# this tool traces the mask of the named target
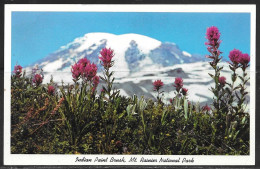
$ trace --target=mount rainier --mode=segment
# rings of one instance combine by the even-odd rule
[[[157,40],[149,37],[137,34],[127,34],[117,35],[106,33],[88,33],[82,37],[76,38],[73,42],[61,47],[57,51],[38,61],[30,65],[25,69],[29,73],[36,65],[44,70],[44,79],[43,83],[48,83],[52,75],[55,82],[59,84],[63,81],[65,83],[72,83],[71,65],[72,65],[80,59],[85,57],[92,62],[96,63],[98,67],[98,74],[102,76],[102,68],[98,58],[100,50],[105,47],[113,49],[115,54],[113,58],[115,63],[111,70],[115,71],[114,77],[116,78],[115,83],[115,87],[120,90],[121,95],[131,96],[134,94],[151,98],[156,98],[156,92],[153,92],[152,82],[160,78],[165,84],[163,88],[165,92],[164,97],[165,101],[167,101],[174,96],[174,88],[172,85],[174,81],[175,77],[182,77],[184,81],[184,87],[189,89],[188,93],[190,100],[204,104],[210,102],[213,96],[208,89],[214,84],[213,80],[209,77],[208,73],[214,73],[210,66],[206,61],[204,57],[198,54],[194,55],[180,49],[175,43],[163,42]],[[223,73],[229,81],[231,74],[227,64],[228,63],[222,63],[224,66]],[[101,90],[102,82],[101,82],[97,90]]]
[[[199,55],[192,55],[185,51],[181,51],[175,43],[168,43],[170,42],[163,43],[155,39],[145,36],[137,34],[129,34],[117,35],[106,33],[87,33],[83,37],[77,38],[72,42],[61,48],[55,52],[31,65],[30,67],[37,65],[42,68],[44,72],[55,72],[59,71],[64,72],[70,72],[71,66],[80,59],[85,57],[98,65],[100,71],[101,66],[98,59],[99,53],[101,49],[105,47],[113,49],[115,54],[114,58],[115,64],[112,69],[112,70],[116,72],[116,77],[125,77],[132,73],[150,69],[155,71],[163,67],[171,66],[176,64],[185,63],[189,63],[203,60]]]

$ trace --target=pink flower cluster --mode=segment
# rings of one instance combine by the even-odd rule
[[[237,65],[241,64],[241,66],[245,68],[249,66],[248,65],[250,61],[250,56],[246,53],[243,54],[240,50],[236,49],[232,49],[234,50],[230,51],[229,56],[230,61],[232,62],[231,64],[235,66],[239,66]]]
[[[93,64],[87,64],[84,68],[83,70],[82,68],[82,75],[89,81],[93,79],[91,78],[94,78],[96,76],[97,72],[97,68],[96,64],[92,63]]]
[[[241,56],[239,62],[243,67],[247,67],[249,62],[250,62],[250,57],[246,52],[245,54],[241,54],[243,55]]]
[[[201,109],[204,111],[210,111],[212,109],[207,105],[206,105]]]
[[[22,66],[18,65],[17,64],[14,68],[14,72],[17,77],[20,77],[22,72]]]
[[[163,88],[164,83],[160,80],[157,80],[153,82],[154,90],[159,91],[162,86]]]
[[[207,55],[206,57],[214,60],[215,61],[211,62],[216,64],[220,59],[219,60],[219,56],[222,52],[219,50],[218,49],[221,42],[220,37],[220,33],[217,27],[213,26],[208,28],[207,29],[206,34],[206,38],[208,41],[204,44],[209,46],[207,48],[207,49],[211,54],[212,55]]]
[[[226,83],[226,79],[223,75],[222,77],[219,77],[219,82],[223,87]]]
[[[49,86],[48,87],[48,94],[50,95],[54,95],[55,91],[55,87],[51,85]]]
[[[38,86],[42,83],[43,77],[41,74],[35,74],[33,80],[31,81],[37,85],[35,86]]]
[[[179,77],[178,77],[174,79],[176,80],[175,81],[173,85],[176,89],[176,90],[178,93],[181,89],[181,93],[185,96],[187,95],[188,91],[188,89],[184,88],[183,87],[183,79]]]
[[[81,73],[81,69],[82,71],[80,64],[79,63],[75,63],[72,67],[71,70],[73,79],[76,81],[79,80]]]
[[[214,26],[207,28],[206,35],[206,39],[208,39],[208,42],[204,43],[207,45],[211,46],[215,47],[213,46],[217,46],[219,45],[221,41],[219,40],[220,36],[220,33],[218,28]]]
[[[176,80],[175,81],[173,86],[176,88],[177,92],[181,91],[180,90],[183,86],[183,79],[179,77],[178,77],[174,79]]]
[[[231,51],[230,50],[229,57],[230,61],[235,65],[239,64],[240,59],[242,55],[242,52],[240,50],[234,49]]]
[[[182,93],[183,95],[187,95],[188,89],[184,88],[182,88]]]
[[[109,69],[111,66],[112,68],[112,59],[114,55],[114,51],[113,50],[109,48],[110,49],[104,48],[103,48],[100,53],[101,55],[99,58],[101,61],[102,66],[104,66],[104,68]]]
[[[183,79],[180,77],[176,77],[173,85],[176,89],[177,92],[183,94],[181,95],[186,96],[188,93],[188,89],[187,88],[183,88]],[[170,103],[173,103],[173,99],[170,99]]]
[[[90,63],[90,61],[85,58],[81,59],[76,63],[73,65],[71,69],[72,75],[74,81],[78,81],[80,78],[81,77],[83,79],[87,79],[85,80],[90,81],[96,76],[97,72],[97,68],[96,64],[92,63]]]
[[[87,58],[83,58],[79,60],[78,63],[79,63],[81,68],[88,66],[86,65],[91,63],[90,62],[88,59],[87,61]]]

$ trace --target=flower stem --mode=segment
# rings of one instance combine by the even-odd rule
[[[239,115],[245,111],[243,110],[242,109],[242,104],[244,103],[245,97],[247,93],[246,91],[245,93],[246,88],[245,86],[246,82],[250,79],[246,79],[247,74],[244,68],[243,70],[243,75],[241,81],[242,79],[242,82],[240,90],[241,97],[239,98],[238,105],[238,111]]]

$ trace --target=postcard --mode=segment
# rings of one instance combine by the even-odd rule
[[[93,5],[87,4],[75,5],[31,5],[5,4],[5,13],[4,112],[4,165],[204,165],[255,165],[255,111],[256,5]]]

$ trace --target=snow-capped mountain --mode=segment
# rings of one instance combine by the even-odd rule
[[[98,58],[100,50],[105,47],[113,49],[115,54],[114,58],[115,64],[112,69],[116,72],[116,77],[125,77],[132,73],[141,71],[145,69],[151,69],[155,71],[163,67],[175,65],[175,64],[197,62],[195,61],[200,61],[205,58],[196,55],[192,55],[185,51],[181,51],[177,45],[173,43],[166,42],[164,43],[152,38],[145,36],[137,34],[129,34],[117,35],[106,33],[89,33],[81,37],[77,38],[72,42],[66,45],[61,47],[60,49],[46,57],[29,66],[30,68],[36,65],[36,64],[46,72],[70,72],[71,66],[80,59],[85,57],[91,61],[97,64],[100,69],[101,66]]]
[[[212,100],[213,96],[209,89],[214,83],[208,73],[214,74],[213,70],[207,62],[205,62],[205,57],[198,55],[193,55],[185,51],[182,51],[176,44],[167,42],[161,42],[155,39],[146,36],[135,34],[129,34],[117,35],[105,33],[89,33],[81,37],[76,39],[72,42],[60,48],[60,49],[26,68],[26,71],[29,72],[37,65],[44,70],[44,78],[43,83],[48,83],[52,75],[55,82],[59,84],[63,81],[65,83],[73,83],[71,71],[71,66],[80,59],[85,57],[92,62],[96,63],[99,69],[99,75],[101,75],[102,68],[98,58],[100,50],[105,47],[113,49],[115,54],[113,59],[115,63],[112,69],[115,73],[115,88],[120,89],[120,95],[132,96],[134,94],[140,96],[144,96],[148,98],[156,98],[156,92],[153,91],[152,83],[156,80],[161,79],[165,84],[163,88],[165,101],[167,101],[174,96],[174,89],[173,85],[175,77],[182,77],[184,82],[184,87],[188,89],[188,96],[190,100],[196,102],[198,101],[203,104],[208,103]],[[227,81],[231,81],[231,73],[226,62],[222,62],[224,68],[221,75],[226,77]],[[96,91],[100,91],[103,82],[101,81]]]

